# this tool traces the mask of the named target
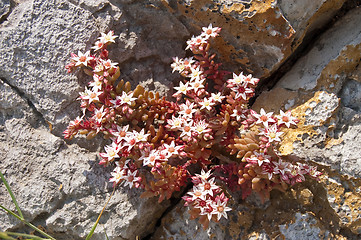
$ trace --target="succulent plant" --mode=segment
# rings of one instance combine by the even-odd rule
[[[83,115],[72,121],[64,132],[65,138],[71,139],[78,134],[85,134],[89,140],[100,133],[111,142],[100,155],[102,165],[115,165],[110,181],[117,185],[122,184],[144,189],[143,197],[159,196],[159,202],[170,198],[175,191],[180,191],[186,186],[192,184],[192,188],[183,198],[190,211],[191,218],[197,218],[206,228],[211,220],[219,221],[222,216],[227,218],[227,212],[231,210],[227,205],[230,196],[226,194],[225,188],[235,191],[241,191],[244,199],[253,192],[257,192],[263,200],[268,199],[272,189],[286,190],[289,185],[304,181],[306,174],[317,179],[320,174],[317,169],[306,164],[286,162],[279,155],[278,150],[283,134],[282,129],[286,128],[297,127],[298,120],[289,111],[278,114],[262,110],[258,113],[248,107],[248,102],[253,96],[259,80],[251,75],[233,73],[229,78],[230,72],[220,69],[221,64],[216,62],[216,55],[211,53],[210,48],[212,39],[218,36],[221,29],[210,25],[203,28],[201,34],[187,41],[187,49],[192,51],[193,57],[183,59],[175,57],[171,67],[182,76],[179,86],[175,87],[174,101],[170,101],[156,93],[146,90],[138,84],[133,91],[130,83],[119,80],[120,70],[116,63],[109,60],[107,47],[117,38],[112,31],[101,35],[93,48],[94,54],[89,51],[85,53],[71,54],[71,61],[66,67],[69,73],[80,68],[93,79],[80,95],[81,107]]]

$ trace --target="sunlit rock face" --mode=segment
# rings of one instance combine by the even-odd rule
[[[57,239],[81,239],[87,235],[113,189],[109,180],[112,167],[98,166],[99,152],[107,142],[100,137],[89,141],[81,138],[64,142],[62,135],[69,121],[80,115],[78,93],[84,90],[88,80],[84,74],[69,75],[64,68],[72,52],[89,50],[101,32],[112,30],[120,36],[110,48],[110,58],[119,64],[122,78],[134,85],[139,83],[149,90],[156,90],[170,98],[169,91],[179,78],[170,67],[173,56],[185,57],[186,40],[199,33],[202,27],[211,24],[222,28],[221,36],[212,43],[224,68],[229,71],[251,73],[262,80],[261,84],[267,83],[268,77],[276,73],[289,57],[297,59],[273,88],[260,94],[252,107],[257,111],[262,108],[268,111],[291,110],[300,120],[299,128],[286,131],[280,153],[289,161],[305,161],[318,167],[324,174],[319,182],[309,180],[284,192],[272,191],[270,200],[263,204],[256,194],[246,201],[233,194],[229,205],[233,210],[228,217],[204,230],[196,220],[191,220],[182,200],[165,201],[159,204],[156,198],[144,199],[139,198],[142,191],[119,187],[110,201],[92,239],[105,239],[104,231],[110,239],[209,239],[272,239],[278,237],[292,239],[359,238],[361,233],[360,223],[361,209],[361,163],[360,158],[361,68],[359,63],[361,56],[361,8],[356,7],[336,19],[345,0],[317,1],[235,1],[211,0],[175,1],[55,0],[49,1],[39,0],[5,1],[0,2],[0,168],[11,186],[26,219],[42,226]],[[29,231],[14,218],[0,211],[0,231]],[[0,204],[15,210],[4,186],[0,185]],[[309,45],[305,52],[294,54],[302,44]],[[306,43],[307,39],[317,39]]]

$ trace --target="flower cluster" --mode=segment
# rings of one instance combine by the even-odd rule
[[[227,207],[228,198],[224,194],[219,186],[215,184],[215,178],[209,179],[211,175],[211,171],[205,172],[202,169],[201,174],[196,174],[192,177],[193,189],[185,196],[182,198],[186,201],[185,205],[191,207],[190,213],[192,218],[200,217],[200,221],[204,226],[208,226],[209,222],[212,218],[216,221],[219,221],[222,216],[227,218],[227,211],[231,211],[231,208]]]
[[[101,132],[110,141],[101,154],[101,165],[116,165],[109,182],[145,189],[141,197],[159,196],[160,202],[171,197],[175,192],[192,183],[193,187],[183,198],[190,210],[191,218],[197,218],[206,228],[211,220],[218,221],[223,217],[227,218],[227,212],[231,210],[227,205],[229,199],[225,193],[225,188],[235,191],[241,190],[244,199],[253,191],[257,192],[263,199],[267,199],[272,189],[286,190],[289,185],[304,181],[306,174],[316,179],[320,174],[317,169],[306,164],[287,162],[279,156],[278,150],[285,128],[296,127],[298,121],[289,111],[276,114],[261,109],[259,113],[249,108],[248,103],[253,96],[259,80],[251,75],[236,72],[229,78],[230,73],[220,69],[221,64],[215,62],[216,55],[209,52],[212,39],[218,36],[221,28],[209,26],[203,28],[203,32],[187,41],[187,47],[194,55],[183,59],[176,57],[171,65],[173,72],[178,72],[183,78],[174,89],[175,101],[169,101],[155,93],[145,90],[140,84],[133,90],[128,82],[119,81],[120,71],[118,64],[108,59],[108,45],[115,42],[116,37],[112,31],[106,34],[102,33],[91,52],[71,54],[71,62],[65,67],[70,73],[80,68],[93,79],[79,97],[83,115],[70,122],[68,127],[64,132],[65,138],[71,139],[78,134],[85,134],[89,140]]]

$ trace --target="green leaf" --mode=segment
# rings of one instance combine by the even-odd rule
[[[9,214],[10,214],[15,217],[21,221],[24,221],[24,219],[17,215],[12,211],[6,208],[0,204],[0,208],[1,208],[7,212]]]
[[[106,207],[109,202],[115,191],[115,184],[113,190],[112,194],[111,194],[103,208],[96,221],[88,235],[87,234],[86,240],[89,240],[92,236],[100,220],[100,218]]]
[[[104,233],[106,237],[107,240],[109,240],[108,235],[107,237],[106,228],[105,230],[104,225],[103,227]]]
[[[3,182],[5,185],[5,186],[11,197],[13,202],[15,205],[20,217],[23,219],[24,219],[23,215],[16,200],[14,195],[11,190],[10,187],[5,178],[1,172],[0,170],[0,177]]]
[[[12,211],[0,204],[0,208],[1,208],[11,215],[18,219],[25,224],[41,234],[49,239],[53,240],[57,240],[35,226],[29,222],[25,220],[19,207],[16,200],[14,195],[11,190],[10,187],[2,173],[0,171],[0,177],[3,182],[5,185],[16,207],[19,214],[19,215],[16,214]]]
[[[46,240],[49,238],[42,238],[34,235],[21,233],[9,232],[4,232],[4,234],[9,235],[15,236],[18,237],[25,237],[30,240]],[[0,236],[1,238],[1,234],[0,232]],[[11,239],[13,239],[12,237]]]
[[[8,235],[8,234],[4,232],[0,232],[0,239],[9,240],[16,240],[16,239],[9,236]]]

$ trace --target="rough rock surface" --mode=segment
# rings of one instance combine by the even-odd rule
[[[361,29],[355,27],[360,19],[360,9],[356,8],[339,21],[317,41],[310,52],[299,60],[290,71],[286,73],[273,90],[258,100],[256,107],[269,100],[272,96],[272,92],[285,91],[269,109],[274,109],[279,104],[286,105],[286,101],[293,103],[294,112],[303,120],[305,128],[289,133],[289,146],[284,148],[284,153],[295,153],[301,158],[316,160],[323,154],[323,162],[327,160],[332,168],[355,177],[360,177],[360,162],[355,154],[357,138],[356,132],[358,128],[357,120],[360,113],[358,105],[360,84],[359,69],[361,42]],[[319,148],[324,149],[319,152]]]
[[[254,1],[250,0],[242,1],[222,1],[202,0],[192,1],[184,0],[182,1],[163,1],[186,26],[194,33],[199,32],[199,26],[206,25],[210,22],[215,24],[223,29],[223,35],[226,42],[220,41],[219,42],[223,59],[229,66],[233,65],[235,70],[241,69],[251,73],[258,77],[267,77],[277,69],[294,51],[302,41],[305,35],[318,29],[325,25],[343,4],[346,0],[337,0],[327,1],[323,0],[291,1],[276,1],[272,0],[260,1]]]
[[[265,93],[258,98],[254,107],[258,108],[266,106],[267,110],[276,110],[280,108],[291,108],[293,113],[300,119],[304,127],[287,132],[282,151],[284,155],[291,154],[292,158],[316,162],[325,166],[325,174],[321,182],[326,195],[328,211],[333,215],[333,231],[342,231],[346,229],[356,235],[361,233],[360,219],[361,215],[360,175],[361,163],[359,156],[360,124],[360,80],[361,38],[361,30],[358,23],[361,19],[361,8],[355,8],[337,22],[315,42],[314,47],[293,66],[270,92]],[[274,100],[271,104],[264,104],[270,102],[270,98]]]
[[[3,0],[5,1],[1,1],[0,4],[0,21],[2,21],[2,19],[6,17],[6,16],[10,11],[10,1],[8,0]]]
[[[112,191],[112,186],[108,182],[110,169],[98,166],[98,153],[105,143],[100,137],[88,142],[81,138],[65,143],[61,134],[69,121],[79,115],[78,92],[83,90],[87,80],[83,75],[68,75],[64,69],[71,52],[84,51],[90,47],[101,32],[111,29],[121,36],[112,47],[111,59],[119,63],[122,71],[121,77],[135,84],[139,83],[151,90],[155,89],[165,95],[178,77],[169,68],[173,56],[184,56],[185,41],[193,34],[198,34],[201,27],[210,24],[222,27],[222,38],[216,41],[217,50],[226,63],[224,67],[230,70],[251,72],[258,77],[266,77],[275,72],[282,63],[293,54],[303,40],[317,33],[317,29],[329,22],[346,0],[288,1],[238,1],[196,0],[192,1],[154,0],[150,1],[114,0],[33,0],[11,1],[3,0],[0,4],[0,168],[9,182],[27,219],[43,227],[58,239],[80,239],[86,236]],[[254,105],[255,109],[263,107],[267,110],[291,109],[301,120],[305,127],[288,132],[284,143],[283,154],[291,154],[290,159],[302,159],[316,163],[326,172],[320,183],[310,182],[283,193],[273,192],[270,201],[263,205],[250,201],[233,200],[229,220],[222,219],[220,224],[214,224],[205,232],[196,221],[188,220],[187,208],[180,202],[164,215],[159,226],[155,225],[171,202],[156,203],[156,199],[139,199],[140,191],[119,188],[108,205],[93,239],[104,239],[104,229],[110,239],[132,239],[149,236],[155,239],[271,239],[281,235],[288,239],[299,239],[300,235],[314,239],[360,237],[361,196],[359,148],[360,132],[361,49],[360,8],[356,8],[335,23],[294,66],[270,92],[263,93]],[[0,211],[0,230],[22,231],[27,229],[15,219]],[[0,184],[0,205],[13,206],[5,188]]]
[[[39,224],[46,226],[48,231],[61,239],[78,239],[87,235],[96,219],[98,214],[112,190],[112,186],[108,182],[110,169],[100,167],[97,163],[97,154],[81,148],[77,145],[67,145],[62,139],[51,134],[48,129],[40,124],[42,120],[37,116],[22,97],[6,83],[1,82],[2,97],[0,102],[1,112],[0,118],[1,124],[1,141],[7,144],[1,144],[0,149],[1,156],[0,161],[1,169],[12,188],[23,211],[25,218]],[[139,234],[141,236],[151,231],[157,219],[161,214],[167,204],[155,204],[156,199],[150,199],[143,201],[139,200],[140,191],[129,191],[125,189],[116,192],[110,202],[101,222],[107,231],[108,237],[115,237],[132,238]],[[17,220],[2,213],[0,217],[0,229],[21,229],[25,227]],[[5,206],[12,206],[10,197],[2,186],[0,198],[1,203]],[[102,229],[98,229],[98,233],[94,234],[94,239],[103,239]]]
[[[330,234],[328,230],[324,230],[322,231],[317,225],[317,220],[311,216],[307,212],[306,214],[296,213],[295,217],[295,221],[296,222],[285,225],[280,225],[280,230],[285,239],[318,239],[323,238],[325,239],[330,238]]]
[[[190,236],[195,239],[240,239],[245,234],[252,224],[254,212],[250,208],[243,204],[230,204],[233,210],[228,216],[229,220],[221,219],[219,223],[211,222],[208,229],[204,230],[201,224],[199,224],[197,220],[189,220],[190,216],[187,211],[187,207],[184,207],[182,201],[164,217],[162,219],[161,227],[159,227],[151,239],[189,239]]]

